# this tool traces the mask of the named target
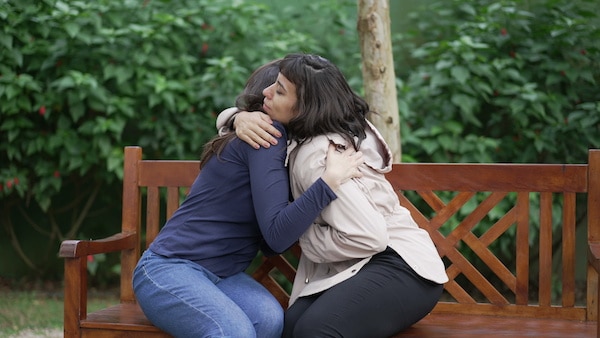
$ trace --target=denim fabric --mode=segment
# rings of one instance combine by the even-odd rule
[[[242,272],[226,278],[220,278],[196,263],[184,259],[163,257],[147,250],[142,256],[134,272],[133,283],[135,294],[139,304],[146,316],[155,326],[176,337],[238,337],[242,338],[257,337],[261,338],[280,337],[283,329],[283,310],[275,298],[259,283],[250,276]]]

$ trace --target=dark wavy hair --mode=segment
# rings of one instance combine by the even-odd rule
[[[247,81],[243,91],[236,99],[236,107],[241,111],[262,111],[262,107],[264,99],[263,90],[275,82],[279,72],[279,66],[281,59],[276,59],[260,67],[253,72]],[[200,167],[202,168],[210,158],[214,155],[218,157],[228,143],[237,136],[233,131],[228,134],[214,137],[204,145],[201,157]]]
[[[280,73],[296,86],[297,102],[293,109],[297,113],[290,121],[287,126],[290,139],[302,144],[315,136],[327,133],[336,133],[340,134],[357,150],[366,136],[365,130],[367,126],[366,116],[369,111],[369,107],[366,101],[353,92],[342,73],[335,64],[318,55],[293,53],[283,58],[280,64]]]

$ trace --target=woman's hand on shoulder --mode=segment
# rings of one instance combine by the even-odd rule
[[[338,148],[335,144],[329,144],[326,161],[326,166],[325,171],[321,177],[334,192],[344,183],[353,178],[359,178],[363,176],[358,167],[364,162],[362,152],[358,151],[358,152],[351,148],[343,150]]]
[[[253,147],[258,150],[261,146],[268,149],[271,145],[276,145],[278,142],[276,138],[280,138],[282,136],[280,131],[273,126],[273,122],[268,115],[259,111],[251,112],[242,111],[237,114],[233,124],[236,134],[239,138]]]

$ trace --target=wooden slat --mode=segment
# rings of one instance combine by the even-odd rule
[[[387,175],[388,179],[396,190],[408,190],[483,191],[515,191],[585,192],[587,188],[586,171],[586,165],[542,164],[443,164],[421,163],[403,163],[393,165],[393,175]]]
[[[559,338],[570,337],[593,337],[596,329],[595,323],[582,323],[576,320],[554,319],[538,319],[513,317],[449,314],[439,314],[435,313],[428,316],[409,329],[392,337],[437,337],[452,338],[475,337],[553,337]]]
[[[139,186],[146,186],[169,187],[178,187],[191,186],[200,171],[200,165],[199,161],[189,161],[145,160],[140,163]]]
[[[514,317],[533,318],[545,318],[563,320],[586,321],[586,309],[582,307],[566,308],[557,306],[549,307],[543,307],[528,305],[518,305],[512,304],[504,306],[498,306],[488,303],[463,304],[441,301],[433,308],[433,313],[458,314],[480,315],[491,316],[505,316],[510,318]]]
[[[552,249],[553,245],[552,238],[552,193],[545,192],[540,194],[540,208],[539,241],[539,280],[538,278],[539,290],[538,297],[541,306],[551,306],[552,284]]]
[[[517,206],[516,204],[517,214],[516,255],[516,304],[525,305],[528,303],[529,295],[528,287],[529,281],[529,194],[525,192],[519,192],[517,195]]]
[[[123,199],[122,202],[122,223],[121,232],[129,234],[135,234],[136,238],[135,242],[139,243],[141,228],[140,222],[141,218],[141,198],[138,186],[139,178],[139,165],[142,158],[142,149],[139,147],[126,147],[124,155]],[[140,248],[137,244],[133,249],[123,250],[121,254],[120,297],[121,301],[126,302],[132,302],[135,298],[131,281],[132,277],[132,273],[140,256]]]
[[[169,219],[177,209],[179,207],[180,201],[180,192],[179,187],[168,187],[167,190],[167,203],[166,218]]]
[[[160,218],[160,191],[158,187],[155,186],[147,187],[146,214],[146,240],[145,247],[148,248],[150,244],[156,237],[159,231],[160,226],[159,222]]]
[[[588,232],[587,237],[589,245],[600,241],[600,208],[597,207],[600,205],[600,149],[591,149],[588,155],[588,186],[590,187],[588,192],[587,207]],[[588,265],[587,274],[587,295],[586,299],[588,320],[598,320],[600,309],[600,294],[598,293],[599,281],[598,270],[593,269]],[[597,336],[600,337],[600,326],[599,324]]]
[[[576,242],[576,193],[563,193],[563,208],[562,231],[562,306],[567,307],[571,307],[575,306],[575,274]]]

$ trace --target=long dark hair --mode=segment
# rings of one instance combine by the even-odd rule
[[[294,109],[297,113],[287,126],[290,138],[301,144],[315,136],[330,133],[337,133],[342,135],[358,151],[361,142],[366,138],[365,130],[367,126],[366,116],[369,111],[369,107],[366,101],[353,92],[342,73],[335,65],[325,58],[316,55],[306,54],[288,54],[280,63],[280,73],[296,86],[297,103]]]
[[[279,71],[279,64],[281,60],[277,59],[270,62],[260,67],[254,71],[247,81],[244,90],[236,99],[236,107],[242,111],[262,111],[262,107],[264,99],[263,90],[275,82]],[[237,136],[234,132],[229,132],[228,134],[214,137],[204,145],[200,165],[201,169],[214,154],[218,157],[228,143]]]

